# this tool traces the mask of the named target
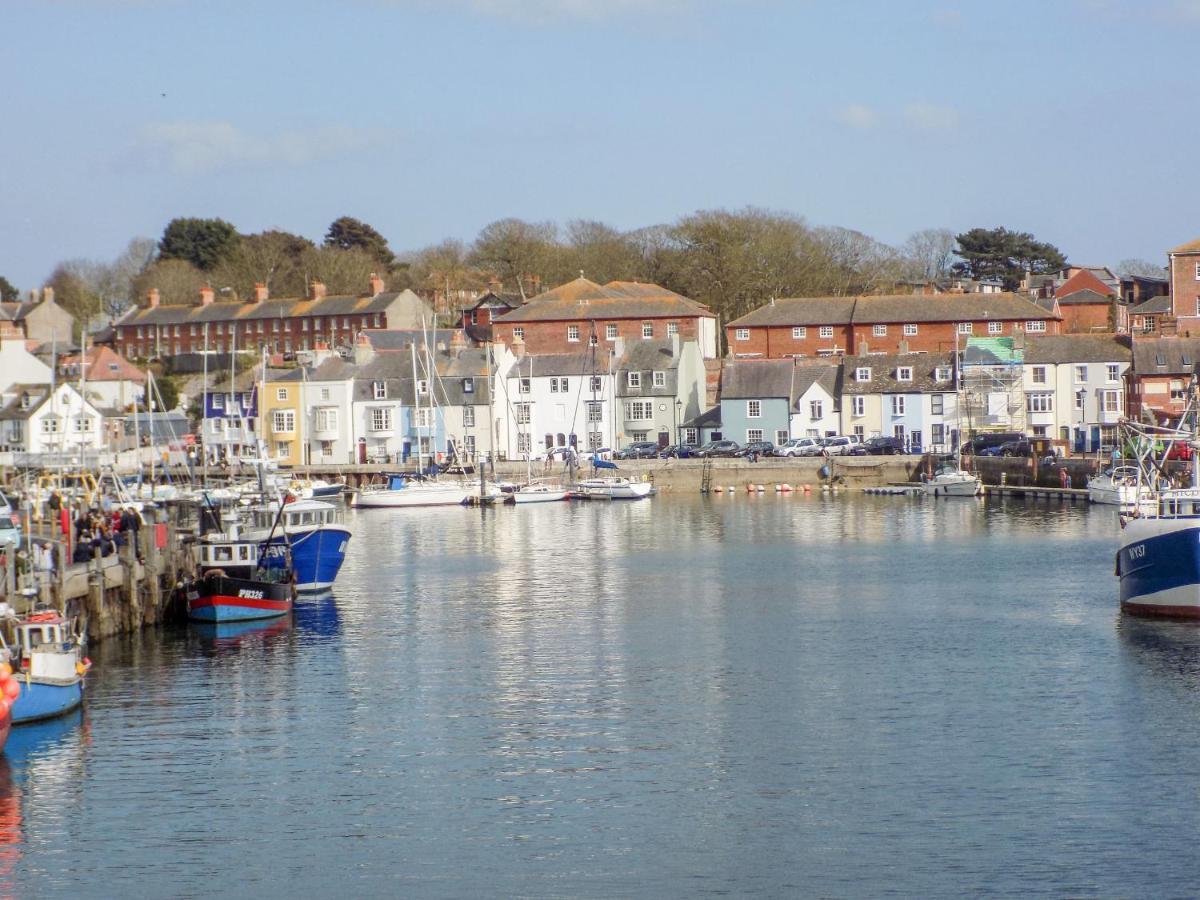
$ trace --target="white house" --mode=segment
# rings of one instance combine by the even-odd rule
[[[838,365],[818,365],[796,367],[793,378],[793,387],[795,398],[790,419],[789,437],[826,437],[841,433],[840,400],[841,369]]]
[[[497,404],[505,414],[505,426],[500,451],[507,459],[518,459],[544,452],[549,448],[575,446],[581,451],[617,446],[618,427],[613,411],[614,383],[609,370],[610,359],[606,354],[584,352],[573,354],[550,354],[519,357],[509,369],[502,382]]]
[[[326,359],[314,368],[300,384],[300,405],[307,420],[304,432],[307,438],[306,449],[306,462],[314,464],[327,463],[352,463],[356,461],[356,443],[352,428],[352,405],[356,365],[335,355]]]
[[[7,394],[13,384],[40,384],[49,385],[53,379],[51,367],[28,351],[24,337],[7,323],[0,321],[0,394]]]
[[[1027,429],[1032,436],[1050,438],[1064,442],[1076,453],[1110,449],[1117,443],[1117,423],[1125,412],[1124,376],[1131,364],[1132,353],[1128,337],[1109,334],[1078,334],[1026,338],[1023,371]]]
[[[957,441],[959,429],[953,353],[907,353],[903,354],[847,356],[843,358],[841,410],[842,431],[865,439],[876,436],[896,437],[907,446],[933,452],[949,452]]]
[[[71,384],[59,384],[52,390],[50,384],[11,384],[4,395],[8,400],[0,410],[0,449],[30,453],[72,452],[82,450],[98,450],[104,448],[103,416],[98,409],[86,401]]]

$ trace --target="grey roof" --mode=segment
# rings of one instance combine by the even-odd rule
[[[606,374],[609,370],[609,355],[602,352],[583,352],[568,354],[545,354],[522,357],[513,368],[511,377],[549,376]]]
[[[1056,315],[1056,309],[1057,301],[1054,296],[1044,297],[1031,298],[1031,302],[1051,316]]]
[[[792,360],[740,360],[728,362],[724,367],[721,379],[721,399],[745,399],[784,398],[790,405],[793,399],[793,380],[796,367]]]
[[[374,350],[381,351],[407,350],[413,344],[420,348],[428,342],[432,347],[450,347],[456,329],[367,329],[361,333],[368,341]]]
[[[1166,295],[1151,298],[1129,309],[1130,315],[1158,314],[1167,313],[1171,312],[1171,298]]]
[[[338,355],[332,354],[311,370],[308,380],[312,382],[335,381],[343,381],[355,375],[358,369],[354,363],[344,359]]]
[[[842,368],[838,363],[796,367],[793,377],[793,390],[797,400],[815,384],[819,384],[831,396],[836,399],[841,394],[842,374]]]
[[[692,419],[682,423],[682,427],[693,428],[719,428],[722,424],[720,404],[701,413]]]
[[[839,324],[865,324],[1010,320],[1036,320],[1051,317],[1046,310],[1025,297],[1012,293],[941,295],[903,295],[777,299],[729,323],[730,327],[755,326],[797,326]]]
[[[677,391],[679,357],[674,356],[671,342],[633,341],[626,345],[624,353],[614,364],[614,370],[619,373],[616,386],[616,394],[620,397],[674,397]],[[642,373],[639,387],[629,387],[627,375],[630,371]],[[653,372],[664,372],[664,385],[656,387],[653,382]]]
[[[1133,342],[1133,371],[1138,375],[1191,375],[1195,370],[1196,365],[1200,360],[1200,338],[1164,337],[1166,338],[1148,339],[1137,338]]]
[[[31,417],[48,398],[51,390],[49,384],[26,384],[22,383],[10,386],[4,393],[14,395],[13,399],[0,409],[0,420],[25,420]],[[21,403],[23,395],[27,396],[29,401],[27,408],[23,409]]]
[[[1131,358],[1130,341],[1128,337],[1109,334],[1077,335],[1026,336],[1023,361],[1028,364],[1128,362]]]
[[[490,381],[487,376],[486,356],[482,350],[465,350],[456,356],[442,353],[434,356],[435,378],[429,379],[427,362],[418,359],[417,380],[432,380],[432,402],[442,405],[476,405],[489,403]],[[411,356],[405,353],[381,352],[364,364],[355,367],[353,397],[354,401],[374,401],[374,383],[381,381],[387,385],[387,400],[400,402],[406,405],[412,405],[416,397]],[[420,399],[423,405],[431,399],[428,395],[421,395]],[[465,384],[469,380],[475,390],[468,391]]]
[[[842,392],[847,394],[942,392],[952,392],[955,388],[953,373],[953,353],[907,353],[903,354],[864,355],[843,357],[843,369]],[[912,381],[901,381],[898,377],[899,368],[912,368]],[[858,381],[856,377],[858,368],[869,368],[871,372],[870,380]],[[950,379],[938,380],[935,376],[937,368],[950,369]]]
[[[1100,294],[1092,290],[1086,288],[1063,295],[1058,295],[1057,299],[1060,305],[1103,304],[1107,306],[1110,302],[1110,298]]]

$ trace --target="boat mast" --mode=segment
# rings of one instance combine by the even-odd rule
[[[204,350],[202,357],[203,374],[202,379],[202,410],[201,433],[203,438],[207,410],[209,403],[207,376],[208,372],[208,322],[203,325]],[[207,447],[202,444],[200,449],[205,458],[201,460],[203,464],[202,473],[202,486],[207,489],[208,459]]]

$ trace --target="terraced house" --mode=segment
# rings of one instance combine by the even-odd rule
[[[949,452],[955,445],[959,429],[955,381],[954,353],[909,353],[899,354],[875,354],[843,357],[841,409],[842,432],[865,439],[877,436],[895,437],[906,447],[916,451]]]
[[[1130,365],[1132,353],[1128,336],[1101,335],[1061,335],[1026,339],[1023,360],[1024,391],[1026,400],[1026,427],[1032,436],[1050,438],[1062,442],[1078,453],[1110,449],[1117,442],[1117,422],[1125,413],[1125,375]]]
[[[149,290],[144,306],[132,308],[112,326],[115,349],[129,359],[143,359],[203,351],[222,353],[235,350],[264,348],[273,353],[286,353],[314,348],[320,342],[332,347],[352,347],[358,333],[368,329],[419,329],[434,322],[432,309],[412,291],[385,292],[383,280],[373,276],[365,295],[328,296],[324,284],[313,280],[305,298],[271,299],[267,288],[259,283],[249,301],[217,301],[213,287],[202,287],[196,305],[162,305],[158,289]]]
[[[791,357],[829,357],[872,353],[947,352],[966,337],[1059,333],[1059,316],[1015,293],[988,294],[908,295],[775,299],[726,326],[729,354],[736,358],[781,359]]]

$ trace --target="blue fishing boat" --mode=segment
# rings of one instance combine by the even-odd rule
[[[233,578],[220,568],[204,571],[200,577],[183,587],[188,618],[194,621],[212,623],[242,622],[281,616],[291,611],[294,591],[288,572],[279,570],[269,573],[260,569],[257,578]]]
[[[12,617],[6,620],[4,640],[20,691],[13,701],[11,712],[13,724],[19,724],[57,717],[77,708],[82,704],[84,693],[84,678],[91,664],[84,655],[84,638],[75,631],[75,622],[56,612],[41,612],[22,617]]]

